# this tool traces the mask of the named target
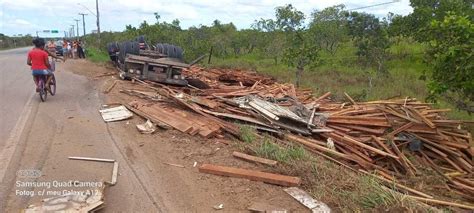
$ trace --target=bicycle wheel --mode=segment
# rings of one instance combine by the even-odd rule
[[[47,91],[46,91],[44,78],[42,75],[39,80],[39,87],[40,91],[39,92],[40,98],[42,102],[46,101],[47,95]]]
[[[57,82],[56,82],[54,74],[51,74],[51,79],[48,85],[48,89],[50,94],[52,95],[50,96],[54,96],[56,92],[56,88]]]

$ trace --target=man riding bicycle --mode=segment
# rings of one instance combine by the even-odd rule
[[[45,43],[44,39],[40,38],[37,38],[33,40],[34,48],[28,52],[27,64],[31,66],[32,73],[34,82],[35,82],[36,88],[36,92],[39,92],[38,84],[39,80],[39,78],[43,76],[44,75],[50,75],[51,71],[55,69],[52,67],[48,56],[52,56],[54,58],[61,59],[61,58],[54,55],[49,52],[50,51],[45,50]],[[48,80],[49,82],[49,76],[48,78],[47,82]]]

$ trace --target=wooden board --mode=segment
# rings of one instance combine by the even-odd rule
[[[299,177],[287,176],[283,175],[251,170],[222,166],[215,165],[209,164],[204,164],[199,167],[199,172],[205,173],[225,176],[250,179],[248,180],[261,181],[267,183],[283,186],[297,186],[301,184],[301,180]]]
[[[272,160],[258,157],[254,156],[239,152],[235,151],[234,151],[232,155],[237,158],[243,159],[248,161],[260,163],[272,166],[277,164],[277,161]]]

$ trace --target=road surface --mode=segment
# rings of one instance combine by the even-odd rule
[[[48,96],[47,102],[41,103],[38,96],[34,91],[34,85],[29,69],[26,63],[26,53],[31,48],[23,48],[0,52],[0,97],[1,101],[0,118],[0,212],[9,212],[21,210],[31,204],[39,201],[47,196],[41,196],[38,192],[44,189],[52,193],[73,190],[79,191],[91,188],[85,187],[55,186],[53,184],[72,180],[97,184],[102,181],[109,181],[111,177],[112,164],[68,160],[68,156],[78,156],[108,158],[115,159],[120,163],[118,184],[105,190],[106,202],[114,205],[107,205],[105,211],[115,212],[119,211],[126,212],[140,211],[151,212],[166,211],[157,196],[151,196],[146,184],[136,171],[125,159],[107,125],[102,120],[97,111],[101,104],[97,91],[91,83],[84,77],[61,70],[62,65],[58,63],[56,75],[58,86],[56,96]],[[18,171],[35,170],[41,173],[41,177],[19,175]],[[27,186],[34,181],[44,183],[50,182],[51,186],[46,185],[35,187]]]

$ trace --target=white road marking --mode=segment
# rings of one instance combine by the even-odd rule
[[[33,93],[29,98],[26,104],[21,113],[19,118],[11,132],[9,137],[5,143],[0,155],[0,182],[4,182],[4,178],[9,164],[18,146],[21,135],[23,131],[32,109],[32,105],[31,100],[32,102],[33,96],[37,93]]]

